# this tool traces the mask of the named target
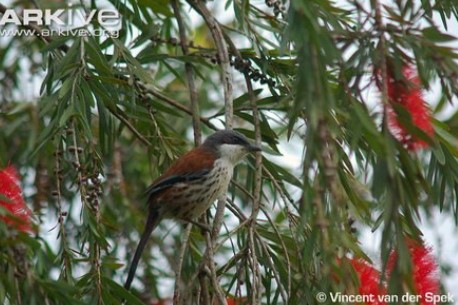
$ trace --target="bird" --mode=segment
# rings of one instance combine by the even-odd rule
[[[130,289],[139,261],[149,238],[162,219],[168,218],[190,222],[203,214],[212,205],[215,200],[222,198],[226,193],[233,174],[234,167],[248,154],[261,151],[260,147],[249,142],[245,136],[233,130],[220,130],[209,136],[202,144],[183,155],[149,186],[145,193],[147,198],[148,214],[144,229],[132,260],[124,286],[126,290]]]

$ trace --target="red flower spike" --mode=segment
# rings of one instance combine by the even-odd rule
[[[248,299],[246,297],[240,298],[231,297],[227,297],[226,302],[227,300],[227,305],[243,305],[247,304],[248,305]]]
[[[392,69],[388,68],[388,76],[387,93],[391,104],[395,103],[401,105],[410,113],[413,125],[420,129],[428,135],[433,135],[433,128],[431,122],[431,115],[430,110],[423,98],[421,88],[420,81],[416,71],[412,66],[404,66],[402,71],[405,81],[395,79]],[[398,122],[397,115],[389,104],[387,107],[388,121],[391,133],[410,150],[416,150],[422,148],[428,147],[428,143],[410,134],[399,120]]]
[[[19,176],[14,166],[9,166],[0,172],[0,194],[9,199],[9,201],[0,200],[0,206],[5,208],[15,216],[14,218],[7,216],[1,216],[0,220],[20,231],[26,232],[27,231],[31,231],[31,218],[30,220],[31,213],[30,209],[26,205],[22,195],[22,191],[19,184]]]
[[[383,296],[386,294],[386,290],[383,284],[380,284],[380,272],[371,265],[365,261],[361,259],[351,259],[350,262],[358,276],[360,284],[359,289],[359,295],[364,296],[373,296],[370,303],[366,303],[369,305],[385,305]]]
[[[421,297],[420,305],[435,305],[430,295],[436,295],[440,293],[439,273],[439,269],[435,259],[432,253],[432,249],[423,245],[423,244],[411,239],[407,239],[407,245],[411,256],[413,271],[412,277],[414,282],[414,286],[417,294]],[[388,259],[388,274],[391,271],[397,258],[397,253],[393,250]]]

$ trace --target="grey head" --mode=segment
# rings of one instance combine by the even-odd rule
[[[208,137],[202,145],[203,148],[211,150],[216,153],[219,158],[225,158],[235,165],[237,163],[245,157],[249,153],[260,151],[262,150],[258,145],[251,144],[245,136],[237,132],[230,130],[221,130],[223,131],[218,131]]]

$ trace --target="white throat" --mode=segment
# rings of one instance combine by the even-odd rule
[[[247,153],[247,151],[245,147],[241,145],[227,144],[222,144],[219,148],[220,157],[227,160],[234,166],[238,163],[244,158]]]

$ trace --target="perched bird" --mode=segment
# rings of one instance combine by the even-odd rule
[[[225,130],[216,132],[207,138],[203,144],[180,157],[165,173],[154,181],[147,191],[148,213],[146,224],[132,261],[124,287],[129,290],[135,274],[137,266],[148,239],[161,220],[165,218],[170,218],[188,221],[192,221],[201,215],[211,206],[213,202],[226,194],[233,172],[234,166],[248,154],[252,152],[261,151],[260,147],[249,143],[243,135],[234,131]]]

